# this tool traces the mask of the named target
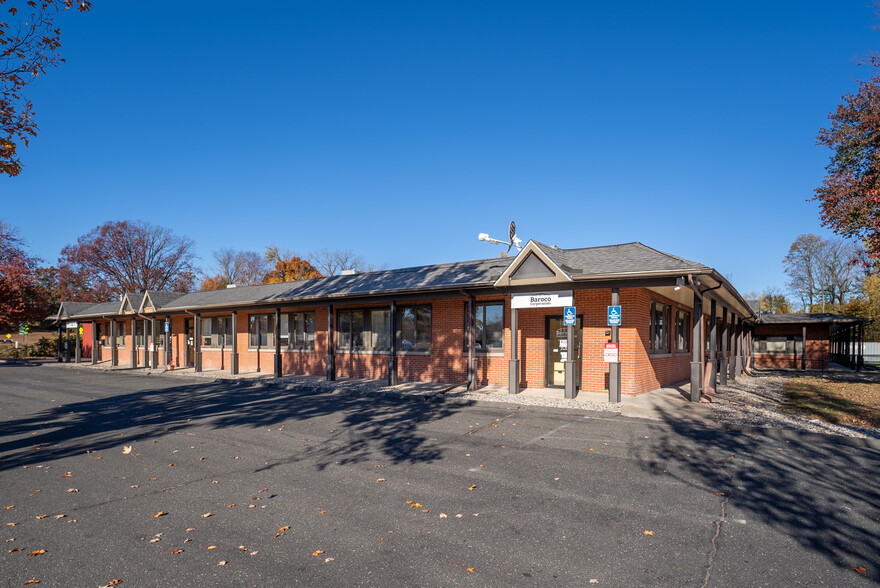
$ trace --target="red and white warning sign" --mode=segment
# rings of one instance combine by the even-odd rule
[[[618,343],[605,343],[604,348],[604,362],[610,363],[619,361],[619,356]]]

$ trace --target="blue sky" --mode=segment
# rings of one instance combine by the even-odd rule
[[[321,247],[354,249],[374,263],[398,267],[495,256],[500,248],[476,240],[480,231],[504,238],[509,220],[515,220],[521,236],[568,248],[636,241],[717,268],[743,293],[785,284],[781,260],[799,233],[829,233],[820,227],[817,204],[807,201],[822,178],[830,151],[814,144],[827,115],[866,72],[854,60],[880,45],[872,10],[866,0],[826,2],[321,2],[126,2],[96,0],[90,14],[66,13],[60,20],[65,63],[29,88],[41,133],[23,153],[26,168],[18,178],[0,177],[0,215],[18,227],[34,253],[54,263],[62,247],[106,220],[143,219],[194,239],[204,267],[220,247],[260,250],[271,243],[304,254]]]

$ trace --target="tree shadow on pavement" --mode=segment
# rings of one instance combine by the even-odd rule
[[[278,427],[286,422],[338,415],[338,426],[319,452],[310,451],[309,459],[318,460],[319,469],[329,464],[361,462],[377,453],[397,463],[430,462],[441,458],[441,449],[425,447],[426,437],[419,431],[423,423],[445,418],[463,407],[376,396],[358,396],[353,393],[333,393],[333,389],[346,388],[345,384],[322,383],[318,386],[289,380],[211,381],[166,386],[167,382],[130,375],[124,385],[136,385],[145,389],[65,404],[27,417],[2,422],[0,433],[0,471],[81,454],[88,450],[97,451],[160,437],[171,432],[206,426],[221,429],[240,427],[251,429]]]
[[[672,418],[668,415],[663,419],[670,427],[651,444],[638,449],[643,467],[655,473],[679,471],[683,483],[701,485],[709,492],[724,494],[718,500],[729,499],[730,507],[745,511],[808,549],[847,570],[863,566],[869,579],[880,583],[880,485],[880,450],[836,444],[833,437],[780,435],[780,441],[766,436],[759,431],[747,433],[707,428],[690,421]]]

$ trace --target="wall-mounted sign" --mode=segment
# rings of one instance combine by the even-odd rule
[[[573,295],[572,291],[556,291],[558,292],[516,294],[512,295],[511,304],[511,308],[515,309],[530,308],[548,308],[573,306]]]
[[[619,361],[619,351],[617,343],[605,343],[604,348],[604,362],[608,363],[617,362]]]
[[[76,329],[78,325],[77,322],[67,322],[66,324],[66,328],[69,329]]]
[[[608,306],[607,321],[608,326],[619,326],[621,323],[621,308],[618,304],[618,306]]]

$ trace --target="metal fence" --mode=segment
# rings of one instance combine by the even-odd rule
[[[864,342],[864,363],[880,363],[880,342]]]

